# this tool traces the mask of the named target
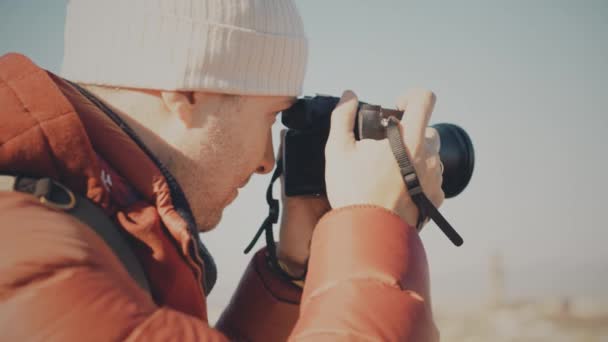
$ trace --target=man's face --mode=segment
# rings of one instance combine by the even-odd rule
[[[194,110],[190,127],[186,128],[168,129],[173,131],[168,142],[182,154],[171,158],[168,167],[177,179],[189,201],[194,216],[201,231],[208,231],[219,223],[224,208],[234,200],[238,194],[238,189],[246,184],[253,173],[269,173],[273,168],[275,163],[271,131],[271,127],[275,121],[277,113],[289,107],[295,99],[291,97],[275,96],[238,96],[203,93],[193,93]]]

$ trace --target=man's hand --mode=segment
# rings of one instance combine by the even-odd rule
[[[394,212],[412,226],[416,226],[418,218],[418,209],[408,194],[397,163],[387,140],[367,140],[355,141],[354,128],[358,99],[354,93],[346,91],[332,114],[330,132],[325,151],[326,161],[325,176],[328,200],[333,209],[358,204],[370,204],[380,206]],[[401,122],[401,129],[410,159],[414,166],[424,192],[434,205],[438,208],[444,200],[444,194],[441,188],[442,180],[442,167],[439,157],[439,138],[435,129],[427,128],[436,98],[432,92],[424,90],[415,90],[409,92],[398,101],[398,109],[405,111]]]
[[[289,274],[295,277],[300,277],[305,273],[306,267],[310,252],[310,242],[312,237],[313,231],[319,220],[330,208],[328,201],[325,197],[300,196],[296,197],[283,197],[283,208],[280,232],[280,240],[277,249],[277,256],[287,269],[285,269]]]
[[[299,196],[289,197],[285,196],[285,192],[282,190],[282,214],[280,228],[280,238],[277,249],[277,257],[287,269],[284,270],[294,277],[299,277],[305,273],[306,267],[310,252],[310,243],[314,229],[321,217],[331,209],[325,196]],[[277,159],[281,157],[285,130],[281,131],[281,143]],[[284,189],[283,177],[281,175],[282,187]]]
[[[288,273],[296,277],[302,275],[305,271],[310,252],[309,248],[314,229],[319,219],[330,209],[359,204],[371,204],[383,207],[396,213],[412,226],[416,226],[419,210],[408,195],[396,161],[387,140],[376,141],[372,140],[355,141],[354,133],[354,123],[358,100],[354,93],[348,91],[343,94],[340,102],[332,114],[331,130],[325,152],[326,158],[325,176],[328,198],[307,196],[287,197],[282,193],[282,214],[279,243],[277,249],[278,258],[287,268]],[[427,128],[436,98],[432,92],[421,90],[415,90],[409,92],[398,100],[397,108],[404,111],[401,128],[408,151],[425,193],[435,206],[439,207],[445,198],[441,188],[442,180],[442,168],[438,153],[440,145],[438,133],[434,128]],[[281,143],[284,135],[284,130],[281,134]]]

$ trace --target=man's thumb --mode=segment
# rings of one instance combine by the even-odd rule
[[[354,128],[357,109],[358,107],[358,100],[356,95],[351,91],[347,90],[343,94],[338,104],[332,113],[330,131],[328,140],[328,144],[335,145],[337,144],[344,147],[349,146],[353,146],[355,142]]]
[[[404,114],[402,120],[404,139],[407,146],[411,153],[417,154],[419,148],[424,148],[425,131],[429,123],[432,112],[435,104],[436,98],[433,92],[422,89],[416,89],[411,91],[407,94]],[[399,105],[404,106],[401,102]]]

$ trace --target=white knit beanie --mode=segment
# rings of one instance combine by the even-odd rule
[[[301,18],[293,0],[69,0],[66,14],[65,44],[62,76],[75,82],[99,85],[167,90],[200,90],[234,94],[295,96],[301,94],[307,59],[307,43]]]

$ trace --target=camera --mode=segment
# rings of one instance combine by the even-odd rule
[[[282,142],[282,155],[279,159],[266,193],[266,201],[269,207],[269,213],[245,251],[249,252],[265,231],[270,261],[276,268],[280,269],[275,252],[275,244],[272,227],[279,219],[279,201],[273,198],[273,183],[283,174],[285,196],[321,195],[326,193],[325,180],[325,147],[330,131],[331,115],[340,99],[336,97],[319,95],[314,97],[306,97],[299,99],[289,108],[282,112],[282,123],[288,128]],[[380,140],[388,138],[396,161],[399,165],[406,184],[414,184],[408,190],[412,199],[420,209],[419,221],[416,228],[421,228],[427,218],[432,219],[450,240],[457,246],[461,246],[463,242],[462,238],[419,188],[417,177],[409,177],[415,175],[405,162],[407,158],[401,137],[395,130],[398,126],[391,117],[401,120],[404,112],[360,102],[357,110],[354,130],[355,140],[369,139]],[[467,133],[457,125],[442,123],[431,126],[437,130],[440,140],[439,156],[444,167],[442,188],[446,198],[454,197],[464,190],[472,177],[474,165],[474,152],[471,140]]]
[[[336,97],[319,95],[314,97],[306,97],[299,99],[289,108],[282,112],[282,122],[288,129],[283,140],[283,171],[285,191],[286,196],[317,195],[325,194],[325,159],[324,152],[330,128],[330,116],[340,99]],[[447,123],[441,123],[431,126],[436,129],[439,135],[441,144],[439,155],[444,167],[442,188],[447,198],[455,197],[465,189],[471,179],[475,162],[473,145],[470,138],[464,129],[456,125]],[[360,102],[358,107],[354,130],[356,140],[369,139],[380,140],[386,138],[386,130],[383,121],[392,115],[400,120],[403,115],[402,111],[383,108],[379,106]]]

